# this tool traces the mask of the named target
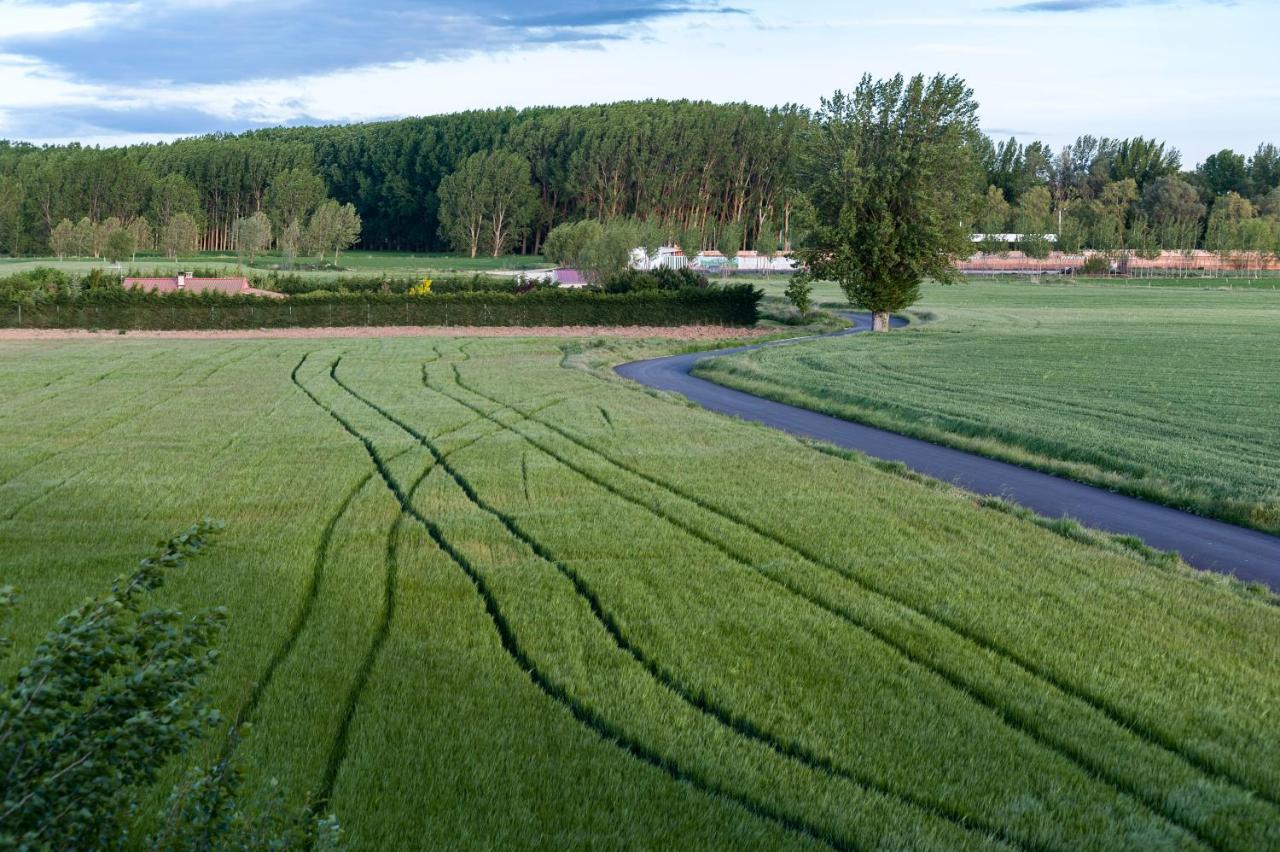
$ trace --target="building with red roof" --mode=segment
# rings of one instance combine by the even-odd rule
[[[146,292],[164,293],[181,292],[201,293],[212,292],[220,292],[227,295],[258,296],[273,298],[285,298],[283,294],[252,287],[246,277],[227,277],[211,278],[193,277],[183,272],[171,277],[126,277],[123,281],[123,287],[127,289],[140,289]]]

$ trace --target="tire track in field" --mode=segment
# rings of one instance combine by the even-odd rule
[[[331,798],[338,774],[348,754],[351,726],[365,689],[388,638],[396,609],[396,598],[398,587],[400,530],[408,514],[403,505],[389,529],[384,560],[384,592],[383,607],[374,631],[372,640],[356,671],[356,676],[348,690],[340,723],[329,752],[322,781],[313,811],[318,812]],[[418,489],[436,465],[432,462],[427,465],[411,486],[406,496],[410,504]],[[372,470],[365,481],[373,477]]]
[[[498,520],[514,538],[520,541],[536,556],[553,567],[568,580],[617,647],[633,659],[659,684],[689,706],[740,736],[758,743],[782,757],[799,763],[821,775],[841,778],[867,791],[874,792],[968,831],[978,830],[997,837],[1009,845],[1026,849],[1050,848],[1013,835],[1007,827],[988,822],[980,815],[962,812],[943,802],[932,800],[911,792],[896,789],[872,777],[841,766],[794,740],[784,740],[685,684],[644,652],[624,634],[617,619],[606,610],[599,596],[581,576],[521,527],[515,519],[483,500],[474,487],[439,451],[427,437],[357,392],[336,375],[336,361],[330,372],[332,379],[349,394],[415,439],[435,457],[439,466],[452,478],[473,505]],[[515,435],[522,435],[479,409],[471,409]],[[501,409],[515,409],[497,402]]]
[[[1263,791],[1253,789],[1249,783],[1233,777],[1229,771],[1209,764],[1171,738],[1150,728],[1101,697],[1068,683],[1013,651],[995,643],[932,611],[924,609],[876,586],[868,579],[858,577],[796,542],[790,541],[731,510],[723,508],[678,486],[640,470],[631,464],[599,449],[552,422],[532,416],[532,421],[544,426],[611,465],[635,476],[719,518],[772,542],[813,565],[840,575],[871,595],[890,601],[905,611],[923,618],[997,656],[1062,693],[1078,700],[1104,716],[1115,725],[1135,734],[1152,746],[1175,755],[1201,772],[1218,777],[1273,805],[1280,806],[1280,801]],[[496,404],[503,403],[465,383],[454,364],[455,380],[464,390]]]
[[[190,390],[197,388],[221,370],[242,362],[265,348],[260,346],[239,357],[222,362],[191,384],[181,386],[148,407],[129,413],[122,417],[110,422],[101,429],[77,442],[47,455],[0,483],[0,488],[14,479],[24,475],[44,463],[82,446],[90,441],[96,441],[108,432],[145,414],[152,412]],[[0,521],[11,521],[25,509],[51,495],[72,480],[86,472],[85,467],[69,474],[26,501],[21,503],[4,516]],[[183,375],[201,364],[197,363],[178,375]]]
[[[238,728],[252,719],[263,696],[273,681],[276,671],[290,655],[307,623],[319,598],[319,590],[335,530],[355,499],[377,472],[371,469],[348,491],[326,523],[313,557],[311,573],[301,606],[290,623],[285,639],[273,654],[260,677],[254,682],[249,695],[237,712],[233,727]],[[436,438],[458,431],[478,422],[484,418],[474,417],[465,423],[437,435]],[[224,750],[224,756],[238,744],[238,738],[230,738]],[[386,458],[388,464],[409,451],[405,448]],[[474,439],[454,449],[450,453],[464,449],[478,439]],[[296,366],[292,378],[296,384]],[[500,429],[487,434],[496,434]]]
[[[279,667],[291,654],[317,603],[322,579],[335,529],[357,496],[374,476],[374,472],[370,471],[363,476],[346,494],[326,522],[313,556],[311,573],[301,606],[295,614],[287,630],[285,639],[273,654],[263,672],[254,682],[248,696],[237,712],[233,727],[238,728],[250,720],[255,713],[262,697],[272,682]],[[235,742],[230,742],[224,752],[229,751]]]
[[[443,533],[437,524],[421,514],[411,503],[374,444],[333,408],[325,404],[296,377],[306,359],[305,355],[293,372],[294,383],[320,408],[333,417],[345,431],[362,444],[374,467],[405,512],[424,528],[435,543],[466,576],[476,591],[495,630],[504,651],[522,673],[548,698],[563,708],[571,717],[605,742],[619,748],[639,761],[659,770],[677,782],[685,784],[712,798],[732,802],[747,813],[818,843],[836,849],[854,849],[854,844],[753,798],[736,793],[645,746],[573,696],[571,692],[545,675],[522,647],[483,576]]]
[[[943,668],[892,635],[855,614],[756,568],[745,554],[741,554],[710,534],[601,478],[516,428],[513,432],[566,467],[622,499],[645,510],[721,552],[736,563],[760,574],[772,583],[875,638],[912,663],[924,668],[997,717],[999,722],[1063,757],[1088,775],[1105,783],[1119,794],[1134,799],[1156,815],[1182,829],[1206,845],[1213,846],[1216,842],[1204,835],[1205,828],[1173,811],[1162,791],[1149,791],[1119,776],[1089,754],[1037,725],[1037,714],[1006,705],[999,693],[969,682],[959,672]],[[1108,714],[1068,688],[1039,676],[1036,671],[993,645],[976,640],[908,604],[866,586],[860,580],[743,519],[729,515],[678,488],[632,468],[547,421],[528,417],[619,469],[780,546],[815,566],[834,571],[874,596],[882,597],[999,657],[1069,698],[1074,698],[1104,716],[1108,721],[1198,772],[1272,804],[1265,796],[1226,774],[1196,764],[1179,749],[1172,749],[1148,738],[1134,724]],[[506,404],[465,384],[454,364],[455,381],[466,391],[501,406]],[[480,414],[480,409],[430,384],[423,370],[424,385]]]

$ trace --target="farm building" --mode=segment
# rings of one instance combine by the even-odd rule
[[[252,287],[246,277],[205,278],[189,276],[185,273],[179,273],[172,277],[126,277],[123,281],[123,287],[127,289],[138,289],[148,292],[164,293],[181,292],[201,293],[218,292],[228,295],[247,295],[277,298],[284,298],[283,294]]]
[[[796,267],[788,253],[779,253],[770,257],[755,251],[741,251],[732,259],[725,258],[721,252],[714,250],[700,252],[692,261],[693,266],[702,271],[717,273],[722,272],[792,272]],[[632,249],[632,269],[649,270],[664,268],[683,269],[690,265],[689,259],[678,246],[665,246],[659,248],[656,254],[651,256],[642,248]]]

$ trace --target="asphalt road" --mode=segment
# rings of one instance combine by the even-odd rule
[[[1070,517],[1091,528],[1138,537],[1154,548],[1177,551],[1190,566],[1236,576],[1243,580],[1262,582],[1280,593],[1280,537],[1213,520],[1055,476],[755,396],[688,375],[697,360],[777,345],[795,345],[813,337],[630,362],[616,367],[616,373],[654,389],[676,392],[707,409],[888,460],[901,462],[913,470],[980,494],[1000,496],[1050,518]],[[837,335],[869,330],[869,318],[861,315],[848,315],[857,325]]]

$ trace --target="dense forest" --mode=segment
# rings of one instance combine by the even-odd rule
[[[267,246],[300,241],[296,228],[324,204],[350,205],[362,248],[419,251],[468,248],[453,236],[466,212],[455,207],[481,204],[486,167],[529,183],[503,198],[504,224],[486,246],[480,228],[472,227],[471,250],[538,252],[549,230],[566,221],[631,217],[659,225],[674,240],[716,246],[786,248],[804,233],[805,203],[793,182],[794,147],[802,143],[811,118],[804,108],[650,100],[580,107],[493,110],[357,125],[285,128],[104,149],[76,146],[41,147],[0,141],[0,254],[102,254],[111,230],[128,230],[133,248],[232,250],[246,238],[264,241],[256,213]],[[1221,241],[1264,241],[1280,235],[1280,150],[1267,143],[1248,156],[1225,150],[1186,171],[1177,150],[1146,138],[1113,140],[1085,136],[1056,152],[1043,144],[975,138],[986,173],[974,175],[974,231],[985,233],[1022,233],[1033,250],[1037,235],[1056,234],[1063,248],[1186,248]],[[493,152],[506,158],[492,166],[474,155]]]

